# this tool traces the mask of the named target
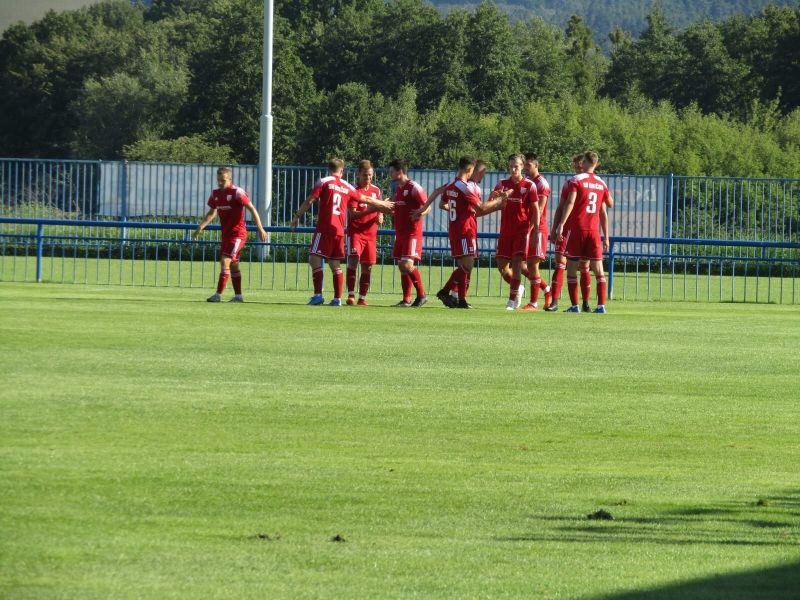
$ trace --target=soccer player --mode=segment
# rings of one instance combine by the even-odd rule
[[[529,179],[534,182],[538,195],[538,206],[532,210],[538,213],[538,221],[534,213],[531,225],[528,251],[526,256],[527,276],[531,283],[531,301],[522,309],[529,311],[539,310],[538,301],[541,290],[545,292],[545,300],[544,309],[548,308],[552,300],[551,290],[546,281],[541,277],[540,264],[545,258],[549,232],[549,227],[547,219],[547,206],[551,191],[549,183],[539,171],[539,163],[538,156],[534,153],[526,153],[525,158],[525,171]]]
[[[555,264],[551,284],[552,301],[549,306],[544,309],[552,313],[558,310],[558,303],[563,285],[563,276],[566,269],[567,261],[565,243],[565,239],[554,237],[553,242],[555,250]],[[566,200],[571,178],[564,182],[560,193],[559,204],[556,209],[554,216],[553,223],[556,224],[559,222],[563,204]],[[577,154],[572,157],[573,170],[576,174],[583,173],[583,154]],[[587,290],[584,300],[585,305],[588,301],[588,287],[585,287],[582,280],[581,288]],[[571,226],[571,222],[567,221],[564,228],[567,229]]]
[[[367,306],[366,297],[370,286],[371,270],[377,259],[377,252],[376,248],[378,226],[383,223],[383,214],[374,207],[355,199],[351,198],[349,202],[347,231],[348,251],[346,280],[348,295],[346,303],[352,305],[356,304],[355,295],[355,287],[358,265],[361,264],[361,275],[359,281],[359,297],[357,305]],[[380,188],[372,184],[374,173],[372,163],[368,160],[361,160],[358,166],[357,190],[361,193],[381,200],[381,192]]]
[[[475,159],[470,156],[463,156],[459,162],[459,170],[456,179],[445,187],[443,198],[448,204],[449,223],[448,230],[452,256],[456,260],[457,266],[444,287],[437,293],[437,297],[448,307],[466,309],[473,308],[466,300],[471,274],[477,254],[477,229],[476,216],[483,216],[500,208],[510,195],[510,190],[493,191],[488,202],[482,204],[477,184],[469,180],[475,169]],[[458,302],[453,306],[449,292],[457,286],[458,292]]]
[[[521,285],[522,273],[522,265],[528,252],[530,231],[533,221],[538,222],[538,192],[533,181],[523,176],[524,157],[520,153],[509,156],[508,163],[509,177],[498,182],[494,189],[495,193],[508,190],[507,199],[502,209],[500,230],[496,252],[497,267],[504,279],[510,286],[509,299],[506,306],[506,310],[514,310],[519,307],[521,297],[525,288]]]
[[[323,288],[324,272],[322,264],[324,258],[327,262],[333,275],[334,285],[334,296],[328,305],[335,306],[342,306],[343,276],[340,265],[345,256],[344,235],[345,221],[349,199],[354,199],[382,210],[391,210],[392,204],[388,202],[362,194],[342,178],[344,163],[341,159],[335,158],[328,163],[329,174],[317,182],[307,198],[295,213],[290,224],[291,230],[296,228],[302,215],[309,210],[312,204],[317,201],[320,203],[315,232],[309,252],[309,264],[312,270],[314,294],[309,301],[309,305],[324,305]]]
[[[234,295],[230,302],[243,302],[241,272],[239,268],[239,255],[246,242],[247,238],[244,210],[248,211],[257,227],[260,241],[266,242],[267,234],[263,227],[258,213],[250,201],[244,189],[235,186],[232,182],[232,170],[227,167],[220,167],[217,171],[218,188],[213,190],[207,201],[209,209],[205,217],[198,225],[191,238],[196,240],[205,227],[218,215],[222,231],[220,254],[220,270],[216,292],[206,300],[210,302],[220,302],[229,278],[234,286]]]
[[[578,285],[577,270],[579,265],[584,266],[587,262],[595,275],[597,286],[597,306],[594,313],[606,314],[605,308],[607,285],[603,270],[602,260],[603,250],[608,248],[609,242],[608,237],[601,242],[599,228],[599,217],[611,195],[604,181],[595,175],[594,171],[599,161],[597,153],[588,150],[583,156],[582,164],[584,172],[576,175],[569,180],[567,197],[560,205],[561,212],[554,233],[557,239],[564,238],[568,262],[567,267],[568,289],[572,305],[566,312],[581,312],[578,302]],[[569,228],[565,230],[565,224],[573,213],[575,214]]]
[[[456,179],[437,187],[423,206],[411,212],[410,216],[412,220],[416,220],[429,213],[429,208],[436,199],[440,197],[449,184],[456,182]],[[487,168],[486,161],[477,158],[472,175],[469,178],[468,182],[474,184],[480,196],[479,185],[485,175]],[[458,303],[458,285],[455,283],[450,292],[450,300],[448,306],[454,309]],[[448,211],[448,201],[443,196],[438,206],[444,211]]]
[[[414,262],[421,261],[423,221],[420,217],[412,218],[412,212],[424,206],[428,199],[424,188],[407,176],[408,168],[407,163],[401,159],[395,159],[389,163],[389,176],[396,185],[393,198],[394,210],[395,239],[393,255],[401,275],[402,300],[394,306],[403,308],[423,306],[427,301],[421,275]],[[412,304],[411,297],[412,286],[416,291],[416,297]],[[424,216],[424,212],[419,216]]]

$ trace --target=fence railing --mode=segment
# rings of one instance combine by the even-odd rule
[[[706,294],[707,299],[752,299],[737,295],[742,286],[725,283],[729,277],[796,277],[800,232],[800,180],[602,174],[617,201],[610,213],[610,232],[614,245],[609,267],[627,283],[617,287],[616,297],[688,298],[680,288],[700,290],[699,277],[723,277],[712,282],[717,294]],[[212,240],[190,245],[188,233],[206,212],[206,197],[216,185],[216,166],[112,161],[68,161],[33,159],[0,159],[0,257],[4,261],[41,254],[40,262],[52,264],[52,255],[94,252],[94,258],[114,256],[143,260],[164,259],[164,251],[179,251],[182,260],[198,261],[214,254]],[[326,174],[325,167],[275,165],[271,208],[258,207],[271,234],[267,264],[301,264],[305,260],[308,232],[317,217],[312,207],[296,232],[285,227],[318,178]],[[446,213],[434,209],[424,220],[426,258],[449,268]],[[484,266],[489,266],[499,225],[499,213],[479,220],[479,244]],[[409,174],[429,192],[452,178],[452,171],[416,169]],[[234,181],[258,199],[257,166],[234,165]],[[552,189],[548,213],[551,218],[567,173],[545,173]],[[388,264],[391,253],[392,222],[388,218],[379,243]],[[497,273],[485,268],[486,293],[504,293]],[[485,196],[506,173],[489,171],[481,184]],[[385,170],[376,169],[375,183],[389,196],[392,185]],[[352,168],[345,173],[350,182],[356,178]],[[662,293],[651,295],[654,280]],[[250,251],[266,248],[259,244],[249,244]],[[296,286],[302,286],[302,274],[297,275]],[[762,302],[761,291],[752,298]]]
[[[28,229],[12,233],[0,231],[0,281],[55,281],[79,283],[168,286],[205,285],[216,278],[219,226],[211,225],[206,240],[193,243],[189,237],[196,224],[118,221],[82,221],[0,217],[0,224]],[[609,292],[610,298],[642,300],[669,300],[800,303],[800,243],[792,242],[621,237],[612,239],[608,256]],[[250,264],[249,282],[257,288],[276,290],[310,290],[310,275],[306,266],[308,242],[314,228],[268,227],[270,242],[249,242],[241,261]],[[454,263],[438,242],[448,237],[445,231],[425,233],[422,265],[429,286],[442,286]],[[500,276],[491,265],[496,233],[480,233],[488,248],[480,250],[474,288],[476,295],[497,296],[508,292]],[[374,291],[395,293],[398,285],[391,258],[392,230],[379,230],[378,284]],[[671,245],[683,251],[643,253],[640,248],[666,248]],[[739,253],[719,252],[714,255],[701,251],[706,248],[738,248]],[[146,230],[148,234],[122,238],[121,230]],[[545,273],[551,276],[553,264],[545,263]]]

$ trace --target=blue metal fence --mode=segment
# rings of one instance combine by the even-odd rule
[[[771,301],[795,303],[794,282],[798,275],[800,232],[800,180],[602,174],[617,201],[610,215],[612,246],[609,267],[617,280],[615,297],[629,299],[674,299]],[[58,254],[61,262],[125,260],[203,261],[215,254],[213,233],[204,243],[191,244],[187,233],[206,211],[206,200],[216,181],[216,165],[25,159],[0,159],[0,280],[46,280]],[[325,167],[275,166],[273,176],[273,203],[268,215],[259,207],[271,233],[267,270],[283,263],[285,280],[271,272],[265,285],[273,289],[302,289],[308,278],[303,269],[308,238],[316,216],[312,208],[296,233],[285,227],[318,178],[325,174]],[[445,213],[435,209],[424,222],[427,268],[450,269]],[[499,213],[480,220],[479,247],[488,267],[499,225]],[[417,169],[409,174],[429,192],[454,176],[450,171]],[[234,181],[257,198],[257,168],[249,165],[234,165]],[[552,219],[561,186],[571,174],[545,173],[553,189],[548,213]],[[493,269],[484,269],[485,294],[503,294],[503,284]],[[382,262],[390,264],[391,230],[381,231]],[[767,281],[770,292],[740,293],[749,278],[756,282]],[[489,171],[482,184],[485,196],[506,173]],[[386,171],[376,168],[376,182],[388,196],[391,191]],[[35,275],[28,267],[28,259],[39,260]],[[88,271],[92,265],[74,265],[72,272]],[[68,277],[62,268],[60,281],[81,280]],[[776,298],[772,292],[773,279],[781,292]],[[348,170],[345,176],[354,182],[356,172]],[[393,276],[387,289],[394,290]],[[291,264],[297,273],[288,275]]]

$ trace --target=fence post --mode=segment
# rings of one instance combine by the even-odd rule
[[[42,269],[43,247],[43,224],[39,223],[37,226],[37,243],[36,266],[36,279],[37,283],[42,283]]]
[[[674,178],[674,174],[670,172],[668,179],[667,204],[667,216],[668,220],[667,225],[667,237],[672,239],[673,235],[673,210]],[[672,245],[669,243],[667,253],[671,261],[672,249]]]
[[[608,290],[608,298],[613,300],[613,292],[614,270],[615,246],[613,239],[609,242],[609,267]]]
[[[128,198],[128,186],[127,177],[128,165],[127,160],[120,161],[121,171],[119,180],[120,182],[120,198],[121,202],[120,215],[120,220],[126,223],[128,210],[127,204]],[[127,235],[127,229],[123,226],[120,230],[120,259],[122,259]]]

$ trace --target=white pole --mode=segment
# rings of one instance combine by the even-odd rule
[[[272,188],[272,151],[273,129],[272,104],[273,26],[273,0],[264,0],[263,66],[262,87],[262,113],[260,119],[260,140],[258,174],[259,202],[260,216],[265,227],[271,226]],[[267,253],[266,248],[262,247],[261,259],[263,260]]]

